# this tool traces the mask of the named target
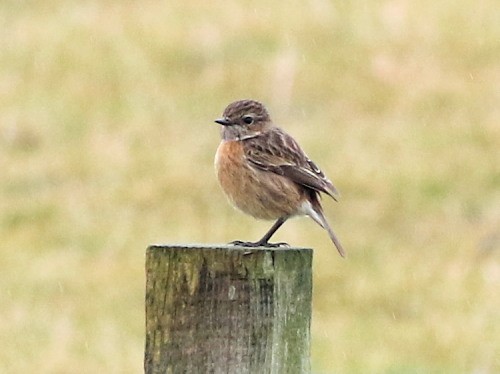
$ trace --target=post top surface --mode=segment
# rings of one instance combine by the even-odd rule
[[[312,248],[300,247],[246,247],[237,245],[225,244],[213,244],[183,243],[176,244],[152,244],[148,246],[148,250],[171,249],[197,249],[216,250],[239,251],[247,252],[266,251],[275,252],[298,251],[303,251],[308,252],[313,250]]]

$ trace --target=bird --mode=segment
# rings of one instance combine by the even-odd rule
[[[326,231],[341,256],[345,258],[346,252],[326,219],[320,201],[320,194],[323,193],[337,201],[340,195],[337,189],[314,162],[306,154],[293,137],[274,124],[265,106],[256,100],[246,99],[230,103],[223,112],[222,117],[215,120],[220,126],[221,141],[215,155],[215,169],[220,186],[232,205],[241,211],[258,219],[275,220],[273,225],[260,240],[255,242],[235,240],[229,244],[246,247],[275,247],[288,246],[288,243],[270,243],[269,241],[275,232],[290,218],[296,216],[309,216]]]

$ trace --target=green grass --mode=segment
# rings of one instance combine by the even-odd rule
[[[298,139],[308,153],[334,181],[344,196],[338,205],[325,199],[325,210],[349,254],[347,261],[339,258],[324,232],[308,219],[291,220],[277,235],[277,239],[315,248],[312,364],[316,373],[492,373],[500,371],[500,326],[499,322],[500,244],[500,18],[495,1],[452,1],[292,2],[270,5],[266,2],[181,2],[173,4],[145,1],[3,1],[0,5],[0,240],[0,337],[0,371],[8,373],[141,372],[144,338],[144,255],[147,244],[159,242],[222,242],[259,237],[270,225],[239,214],[228,205],[217,184],[212,165],[219,132],[213,121],[231,100],[248,97],[266,102],[275,120]]]

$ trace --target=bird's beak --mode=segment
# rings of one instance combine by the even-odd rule
[[[219,125],[227,126],[231,125],[231,122],[226,118],[219,118],[221,119],[217,119],[216,118],[215,123],[221,124]]]

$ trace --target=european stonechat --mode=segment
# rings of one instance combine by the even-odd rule
[[[231,203],[240,210],[256,218],[276,221],[267,233],[257,242],[235,241],[231,244],[253,247],[261,246],[276,247],[287,243],[269,243],[270,238],[287,219],[294,216],[307,215],[327,231],[331,239],[341,256],[345,257],[345,251],[324,216],[320,200],[320,193],[325,193],[337,201],[339,194],[333,184],[305,153],[294,139],[280,128],[274,125],[267,110],[263,104],[253,100],[241,100],[232,103],[225,108],[222,118],[215,120],[221,127],[221,141],[215,157],[215,168],[221,186]]]

